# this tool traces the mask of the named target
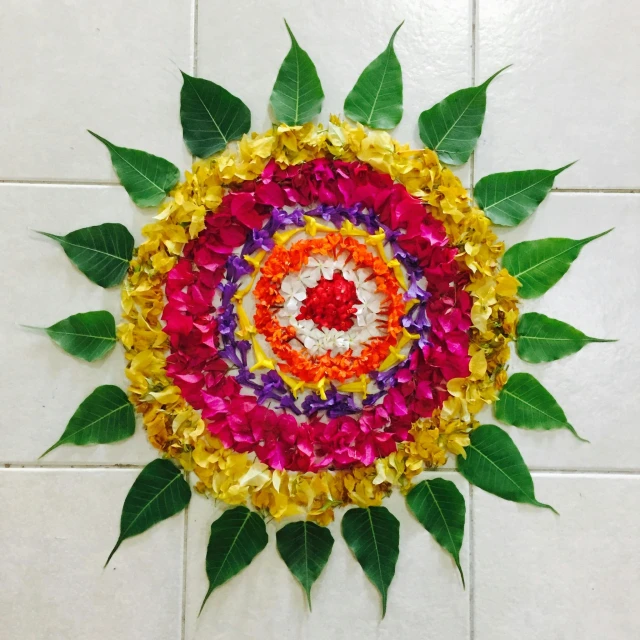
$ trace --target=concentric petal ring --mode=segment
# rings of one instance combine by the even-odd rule
[[[149,240],[141,246],[124,295],[125,314],[130,323],[121,330],[130,363],[128,374],[151,440],[200,476],[204,487],[231,504],[248,499],[279,517],[302,509],[324,522],[338,503],[378,504],[391,483],[404,483],[422,468],[443,463],[447,449],[459,453],[475,412],[492,399],[505,377],[502,371],[515,318],[515,283],[496,267],[501,248],[482,213],[471,208],[456,178],[429,151],[409,152],[384,135],[333,122],[329,131],[285,127],[241,142],[237,156],[227,151],[200,167],[176,190],[172,203],[160,213],[160,222],[145,229]],[[263,259],[283,249],[289,232],[311,236],[301,242],[321,244],[332,236],[364,246],[357,236],[377,237],[368,247],[389,253],[381,261],[407,289],[402,311],[395,319],[404,332],[392,331],[388,354],[350,377],[321,375],[296,377],[290,363],[277,357],[285,342],[268,351],[258,340],[259,312],[252,319],[238,302],[266,281]],[[164,328],[159,321],[163,285],[168,299],[163,311]],[[164,336],[168,336],[173,352],[166,358]],[[250,282],[248,291],[239,297],[241,280]],[[303,345],[299,357],[310,357]],[[400,343],[408,334],[404,354]]]

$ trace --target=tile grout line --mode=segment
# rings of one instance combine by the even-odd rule
[[[118,463],[110,464],[102,464],[80,463],[76,464],[54,463],[21,462],[3,463],[0,462],[0,468],[15,470],[16,469],[32,469],[55,470],[86,469],[130,470],[133,469],[142,469],[147,465],[143,464],[122,464]]]
[[[474,573],[475,569],[475,561],[474,518],[474,487],[470,483],[469,488],[469,574],[468,578],[469,586],[469,639],[474,640],[475,636],[475,613],[474,609],[475,603],[475,577]]]
[[[476,79],[476,33],[477,11],[477,6],[478,0],[470,0],[471,4],[471,85],[475,87]],[[471,155],[470,162],[470,195],[473,196],[473,191],[475,184],[475,148]]]
[[[192,57],[192,73],[194,77],[197,77],[198,63],[198,27],[199,7],[198,0],[193,0],[192,9],[192,30],[193,28],[192,37],[193,46]]]
[[[188,521],[189,505],[187,505],[184,515],[183,540],[183,562],[182,581],[181,632],[181,640],[186,640],[186,615],[187,593],[187,557],[188,535]]]
[[[0,179],[0,186],[40,186],[63,187],[122,187],[118,182],[94,180],[63,180],[41,179]],[[595,187],[593,188],[553,188],[551,193],[599,194],[640,194],[640,188],[606,188]],[[471,183],[473,186],[475,166],[475,151],[471,156],[470,163]]]
[[[117,182],[112,181],[90,180],[85,180],[45,179],[0,179],[0,185],[15,186],[23,185],[28,186],[62,186],[85,187],[120,187],[121,185]]]
[[[0,469],[13,470],[27,469],[60,470],[70,470],[74,469],[85,470],[101,469],[106,470],[136,470],[145,468],[145,464],[98,463],[94,464],[90,463],[48,463],[26,462],[0,462]],[[544,468],[529,467],[530,472],[537,475],[598,476],[640,476],[640,469],[590,469]],[[447,467],[437,468],[426,472],[436,474],[450,474],[459,473],[456,468]]]

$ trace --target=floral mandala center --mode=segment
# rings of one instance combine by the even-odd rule
[[[317,286],[306,289],[306,298],[300,313],[295,319],[300,320],[311,319],[316,326],[346,331],[353,326],[356,309],[356,305],[361,302],[357,295],[354,283],[346,280],[342,274],[335,271],[331,279],[327,279],[323,276]]]

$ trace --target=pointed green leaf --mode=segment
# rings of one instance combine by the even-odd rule
[[[419,129],[420,137],[426,147],[436,152],[443,163],[454,165],[463,164],[468,160],[476,145],[481,134],[486,108],[486,96],[487,88],[494,78],[508,67],[504,67],[489,78],[479,86],[467,88],[454,92],[442,101],[431,108],[422,112],[419,118]]]
[[[256,512],[252,512],[246,506],[239,506],[227,510],[216,520],[212,523],[206,558],[206,571],[209,581],[209,588],[201,606],[200,612],[214,589],[233,577],[252,562],[252,561],[267,545],[268,537],[264,521]]]
[[[291,39],[291,47],[280,68],[271,94],[270,101],[276,120],[292,126],[304,124],[320,113],[324,96],[323,90],[314,64],[306,52],[300,47],[286,21],[284,22]]]
[[[495,406],[495,414],[497,419],[507,424],[522,428],[547,430],[565,428],[569,430],[580,439],[573,426],[568,422],[565,414],[554,398],[536,378],[527,373],[516,373],[509,377],[508,381],[501,391]]]
[[[103,385],[95,389],[79,406],[69,421],[60,439],[40,456],[41,458],[58,447],[65,444],[72,444],[81,446],[95,444],[105,444],[120,441],[133,435],[135,428],[135,417],[134,410],[125,392],[117,386],[111,385]]]
[[[529,471],[516,445],[507,433],[495,425],[487,424],[474,429],[470,435],[471,444],[466,448],[466,459],[461,455],[457,456],[457,466],[460,473],[472,484],[488,492],[510,501],[529,504],[550,509],[556,511],[549,505],[538,502],[535,496],[533,481]]]
[[[114,169],[121,183],[135,204],[141,207],[154,207],[160,204],[167,194],[178,182],[180,175],[179,169],[170,162],[162,158],[143,151],[117,146],[95,133],[89,130],[90,134],[103,143],[109,151]]]
[[[393,33],[386,49],[368,65],[359,77],[355,85],[347,97],[344,104],[345,115],[353,120],[375,129],[391,129],[399,123],[403,114],[403,87],[401,66],[394,50],[394,41],[397,33],[403,23],[401,23]]]
[[[144,467],[134,482],[125,500],[121,516],[119,537],[105,564],[105,567],[124,540],[142,533],[154,525],[172,516],[181,511],[188,505],[191,495],[190,486],[177,466],[168,459],[156,459]]]
[[[89,362],[95,361],[104,357],[114,348],[116,341],[116,332],[115,319],[112,314],[106,311],[96,311],[72,315],[44,329],[51,339],[59,345],[63,350],[72,355]]]
[[[57,241],[62,247],[69,259],[93,282],[105,288],[111,287],[121,283],[129,267],[129,263],[133,256],[134,238],[122,224],[116,223],[106,223],[99,225],[75,230],[65,236],[59,236],[45,232],[37,232],[43,235]]]
[[[523,298],[535,298],[541,296],[560,280],[567,271],[572,263],[578,256],[583,246],[609,233],[612,228],[602,233],[579,240],[564,238],[549,238],[538,240],[521,242],[510,248],[504,255],[502,264],[520,283],[518,295]]]
[[[571,163],[555,170],[545,170],[537,169],[533,170],[498,173],[486,176],[479,180],[474,189],[473,195],[477,203],[484,212],[495,224],[507,226],[516,226],[529,217],[552,189],[555,177],[573,164]]]
[[[597,343],[616,342],[616,340],[592,338],[568,324],[539,313],[530,312],[521,316],[517,326],[517,334],[516,347],[519,357],[528,362],[537,363],[554,361],[577,352],[589,343]]]
[[[407,495],[406,500],[410,510],[426,530],[430,532],[438,543],[451,554],[459,571],[464,586],[465,582],[459,556],[460,551],[463,540],[466,514],[466,507],[464,497],[453,482],[439,478],[431,480],[426,480],[416,485]]]
[[[251,126],[251,114],[249,108],[238,98],[219,85],[205,79],[192,77],[181,71],[183,78],[183,86],[181,90],[181,104],[180,115],[185,144],[193,155],[203,158],[208,157],[225,148],[228,142],[241,138],[243,134],[248,133]]]
[[[328,560],[335,540],[328,528],[320,526],[312,522],[304,521],[290,523],[278,531],[276,535],[278,551],[290,571],[300,583],[305,591],[310,609],[311,609],[311,587],[320,575]]]
[[[399,521],[384,507],[353,508],[346,512],[342,521],[342,534],[347,544],[368,577],[380,593],[382,597],[382,618],[386,612],[388,589],[395,573],[395,568],[399,553]]]

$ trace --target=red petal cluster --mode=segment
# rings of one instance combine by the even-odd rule
[[[299,314],[295,319],[300,320],[310,319],[319,327],[347,331],[353,326],[356,309],[356,305],[360,302],[356,292],[355,284],[351,281],[346,280],[341,273],[336,272],[330,280],[322,277],[315,287],[307,288],[307,296]]]

